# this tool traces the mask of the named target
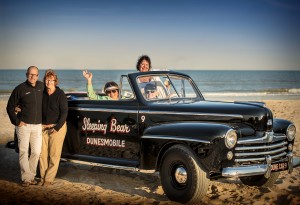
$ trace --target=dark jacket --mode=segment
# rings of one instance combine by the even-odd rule
[[[42,99],[44,87],[43,83],[39,81],[36,82],[36,86],[34,88],[28,81],[24,81],[26,82],[22,83],[15,88],[12,93],[8,101],[7,108],[7,112],[9,116],[11,123],[17,126],[19,125],[21,120],[27,124],[41,124],[42,122]],[[17,115],[16,116],[15,109],[17,105],[21,108],[21,112]]]
[[[57,132],[63,126],[66,120],[68,112],[68,104],[66,96],[64,92],[58,87],[56,87],[56,89],[54,93],[50,95],[48,95],[46,87],[43,93],[42,117],[42,124],[57,124],[53,127]]]

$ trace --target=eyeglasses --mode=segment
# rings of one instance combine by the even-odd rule
[[[38,74],[28,74],[28,76],[33,77],[38,77]]]
[[[146,94],[148,94],[152,93],[152,94],[156,92],[153,90],[149,91],[151,90],[147,91],[146,90]]]
[[[115,93],[119,91],[117,90],[113,90],[109,91],[106,91],[106,94]]]
[[[47,83],[53,83],[57,80],[46,80]]]

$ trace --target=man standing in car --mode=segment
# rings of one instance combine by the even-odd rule
[[[19,160],[21,175],[22,182],[22,186],[26,187],[37,184],[35,180],[36,170],[40,155],[42,142],[42,100],[44,85],[42,82],[38,81],[39,71],[36,66],[30,66],[27,70],[26,74],[27,80],[16,87],[13,91],[8,101],[7,108],[7,112],[9,116],[11,123],[16,126],[16,132],[18,137],[19,153]],[[15,112],[16,107],[20,107],[20,111],[17,115]],[[29,149],[30,144],[30,157],[28,151]]]

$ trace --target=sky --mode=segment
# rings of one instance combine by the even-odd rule
[[[53,0],[0,0],[0,69],[24,69],[31,65],[35,65],[42,69],[135,69],[138,57],[144,54],[149,55],[154,69],[223,70],[300,70],[300,0],[189,0]]]

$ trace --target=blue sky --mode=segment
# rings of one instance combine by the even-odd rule
[[[26,68],[31,65],[35,65],[43,69],[134,69],[139,55],[146,54],[151,57],[153,68],[164,69],[235,70],[300,70],[300,0],[209,0],[205,1],[177,0],[109,0],[105,1],[77,0],[28,0],[24,1],[8,0],[0,0],[0,69]]]

